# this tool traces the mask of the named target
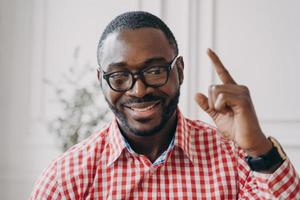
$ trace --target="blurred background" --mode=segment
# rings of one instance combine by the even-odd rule
[[[300,48],[300,1],[294,0],[247,0],[243,1],[235,0],[150,0],[112,0],[108,1],[100,0],[0,0],[0,139],[0,199],[10,200],[27,199],[33,187],[34,182],[51,161],[72,144],[102,126],[112,116],[107,111],[106,104],[97,85],[96,72],[96,52],[98,40],[106,24],[117,15],[125,11],[146,10],[162,18],[170,27],[178,41],[180,52],[185,62],[185,80],[181,90],[180,107],[185,115],[194,119],[201,119],[210,123],[210,119],[199,109],[194,101],[194,94],[198,91],[206,92],[210,84],[215,84],[219,81],[205,52],[208,47],[213,48],[219,55],[237,82],[249,87],[264,132],[275,137],[280,141],[299,174],[300,170],[300,89],[299,68]]]

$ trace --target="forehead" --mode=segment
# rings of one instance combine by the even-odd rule
[[[101,66],[106,70],[111,63],[123,63],[127,66],[137,66],[149,59],[157,57],[161,57],[168,61],[174,57],[174,52],[166,37],[162,31],[158,29],[152,28],[141,28],[133,30],[127,29],[119,32],[115,32],[109,35],[105,40],[103,45],[102,50]]]

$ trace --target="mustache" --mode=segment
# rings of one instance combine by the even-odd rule
[[[128,99],[121,103],[121,104],[127,106],[125,105],[129,105],[133,103],[142,103],[151,102],[155,101],[164,100],[164,97],[161,96],[148,94],[149,95],[146,95],[143,97],[142,98],[132,97],[129,99]]]

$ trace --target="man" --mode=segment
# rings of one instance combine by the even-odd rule
[[[115,119],[104,129],[76,145],[52,163],[37,182],[30,199],[300,199],[300,179],[289,160],[276,140],[271,137],[267,138],[260,127],[247,87],[239,85],[234,81],[217,56],[211,49],[207,51],[223,84],[210,86],[208,97],[200,93],[196,94],[196,100],[200,107],[210,115],[217,125],[216,129],[200,121],[194,121],[184,118],[177,106],[180,90],[184,77],[184,59],[178,55],[177,43],[171,31],[160,19],[146,12],[128,12],[117,17],[107,26],[102,35],[98,47],[98,78],[107,103],[115,115]]]

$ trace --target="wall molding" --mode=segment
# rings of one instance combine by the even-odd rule
[[[189,45],[196,45],[197,51],[190,51],[189,59],[194,61],[189,67],[191,66],[196,69],[192,71],[189,83],[190,92],[193,98],[196,92],[201,92],[207,94],[208,89],[210,85],[214,83],[215,79],[214,76],[215,72],[211,62],[206,54],[207,48],[215,49],[215,0],[205,1],[191,1],[190,8],[195,10],[192,17],[197,19],[196,24],[197,28],[196,35],[196,39],[191,39]],[[201,110],[198,105],[194,104],[189,104],[189,109],[191,113],[191,118],[199,118],[210,123],[213,121]],[[193,29],[189,29],[189,32],[193,31]]]
[[[31,80],[31,113],[33,123],[43,120],[45,116],[45,105],[46,101],[45,92],[45,86],[44,82],[46,71],[46,55],[47,35],[46,37],[47,31],[47,14],[46,9],[47,11],[47,5],[46,0],[34,0],[33,3],[34,10],[33,11],[33,28],[32,26],[33,32],[32,36],[33,38],[32,47],[31,52],[32,50],[32,64],[30,70],[31,77],[33,77]]]

